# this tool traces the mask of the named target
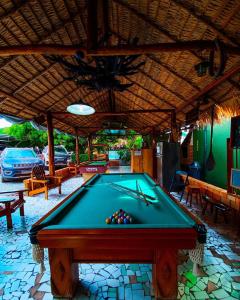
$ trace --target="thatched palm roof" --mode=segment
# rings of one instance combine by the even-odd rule
[[[86,88],[77,86],[73,81],[68,81],[63,78],[68,75],[62,65],[48,59],[44,54],[34,54],[22,55],[19,50],[17,55],[9,55],[16,53],[9,50],[14,46],[49,45],[72,45],[87,48],[88,25],[87,20],[90,1],[85,0],[4,0],[0,4],[0,112],[24,118],[30,120],[48,111],[54,112],[65,111],[67,105],[81,99],[94,106],[97,112],[110,112],[108,91],[93,91]],[[240,20],[240,0],[203,0],[199,1],[181,0],[166,0],[162,1],[146,0],[109,0],[102,23],[111,33],[110,46],[127,45],[129,40],[138,37],[139,48],[144,45],[185,41],[203,40],[212,41],[217,37],[228,46],[233,46],[237,51],[240,44],[239,36]],[[228,57],[224,74],[219,78],[215,78],[208,75],[198,77],[194,69],[195,65],[200,62],[202,56],[208,55],[208,50],[204,50],[201,47],[182,51],[148,51],[137,60],[146,62],[137,74],[121,79],[126,83],[135,83],[125,92],[115,92],[116,111],[166,109],[176,109],[177,117],[177,123],[183,125],[185,121],[185,114],[195,106],[197,98],[201,97],[207,92],[210,101],[209,105],[222,102],[238,95],[240,84],[239,80],[240,62],[239,53],[233,51],[228,53]],[[76,127],[82,133],[93,132],[102,127],[103,122],[118,121],[129,127],[143,132],[155,127],[162,130],[170,128],[170,117],[169,112],[162,112],[150,113],[105,116],[101,114],[86,117],[82,117],[60,114],[54,115],[54,126],[61,130],[73,133]],[[34,52],[27,52],[27,46],[22,54]]]

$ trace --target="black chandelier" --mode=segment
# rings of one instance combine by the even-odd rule
[[[62,57],[60,56],[49,56],[50,60],[57,62],[63,65],[68,72],[70,76],[66,77],[65,80],[71,80],[75,81],[77,85],[82,86],[86,86],[88,89],[100,91],[104,90],[123,91],[127,89],[133,85],[133,83],[129,83],[125,84],[121,82],[120,78],[126,76],[132,75],[137,73],[140,67],[146,63],[142,62],[134,64],[134,63],[140,55],[118,56],[93,56],[91,62],[88,63],[84,61],[82,53],[79,53],[74,56],[75,63],[71,63]]]

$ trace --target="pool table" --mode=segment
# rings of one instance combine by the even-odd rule
[[[177,292],[177,254],[179,249],[194,249],[197,240],[204,243],[206,232],[201,233],[203,225],[185,210],[165,192],[145,173],[138,173],[122,174],[117,173],[113,174],[97,174],[71,194],[51,211],[34,224],[30,232],[30,238],[32,243],[48,249],[51,274],[51,287],[53,296],[68,297],[73,297],[79,278],[78,263],[100,262],[109,263],[153,263],[153,285],[156,298],[165,299],[175,299]],[[133,217],[133,224],[106,224],[105,220],[119,209],[123,209]],[[126,189],[136,190],[138,186],[143,194],[148,195],[148,198],[136,197]],[[121,186],[124,190],[119,189],[115,187]]]
[[[90,161],[82,163],[81,163],[79,167],[79,172],[80,174],[87,173],[105,173],[108,167],[108,162],[106,161]]]

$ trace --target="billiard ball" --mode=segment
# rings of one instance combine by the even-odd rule
[[[118,224],[122,224],[123,222],[123,221],[120,217],[118,220]]]
[[[125,218],[124,220],[124,224],[129,224],[129,220]]]
[[[129,220],[130,224],[133,223],[133,220],[130,216]]]
[[[109,224],[111,223],[111,218],[106,218],[106,223]]]
[[[112,218],[111,221],[112,224],[116,223],[116,222],[115,218]]]

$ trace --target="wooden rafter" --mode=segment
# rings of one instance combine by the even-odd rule
[[[14,95],[18,93],[25,88],[34,81],[38,79],[38,78],[42,76],[47,72],[53,67],[57,64],[55,63],[53,63],[51,64],[44,69],[39,72],[29,80],[28,80],[18,87],[13,93]]]
[[[41,37],[38,41],[38,43],[42,43],[43,42],[48,38],[57,33],[58,31],[66,26],[71,23],[74,18],[78,15],[78,12],[71,14],[68,19],[67,19],[63,22],[58,25],[54,26],[53,30],[50,32],[46,31]],[[17,56],[13,56],[15,57],[11,57],[5,60],[1,66],[0,64],[0,69],[4,67],[12,62],[16,59],[17,59]],[[15,52],[13,52],[17,54],[11,54],[14,55],[19,55]],[[22,46],[22,47],[26,47],[24,46]],[[41,45],[36,45],[39,46]],[[21,45],[20,47],[21,49]]]
[[[200,88],[195,84],[187,78],[182,76],[178,73],[177,73],[175,69],[171,68],[166,64],[164,62],[160,61],[160,59],[153,54],[146,54],[146,57],[150,59],[152,61],[159,65],[178,78],[179,78],[183,81],[190,85],[190,86],[198,91],[200,91]],[[124,37],[112,30],[113,34],[120,38],[126,42],[126,40]],[[215,103],[216,101],[212,97],[208,97]],[[139,72],[144,73],[144,71],[140,69]],[[184,99],[182,96],[182,100]],[[164,87],[166,88],[165,84]],[[186,101],[185,99],[184,101]]]
[[[215,24],[217,23],[212,23],[210,19],[206,16],[204,15],[200,12],[192,5],[188,2],[180,0],[173,0],[174,3],[178,6],[183,9],[198,20],[205,24],[207,27],[212,29],[216,35],[223,38],[224,40],[232,43],[239,46],[240,44],[237,40],[231,37],[225,32],[224,28],[219,27]]]
[[[2,14],[0,16],[0,22],[16,13],[19,9],[23,9],[26,5],[28,2],[28,0],[21,0],[21,1],[17,3],[19,4],[14,4],[12,8],[6,11]]]
[[[202,97],[207,94],[214,89],[227,80],[231,77],[238,72],[240,72],[240,64],[237,65],[233,67],[229,70],[221,77],[212,81],[212,82],[207,85],[199,92],[192,97],[190,99],[188,103],[189,104],[193,104],[198,99]],[[185,106],[187,105],[181,105],[181,106],[177,108],[176,112],[180,112],[187,107]],[[161,127],[161,123],[157,125]]]
[[[32,106],[32,105],[24,103],[19,97],[16,97],[1,90],[0,91],[0,96],[6,97],[7,98],[11,100],[15,103],[17,103],[22,106],[26,109],[30,109],[37,114],[41,114],[46,115],[47,112],[40,109]],[[65,122],[60,119],[55,117],[55,119],[59,122],[63,123],[65,125],[70,126],[68,127],[73,127],[73,125]]]

